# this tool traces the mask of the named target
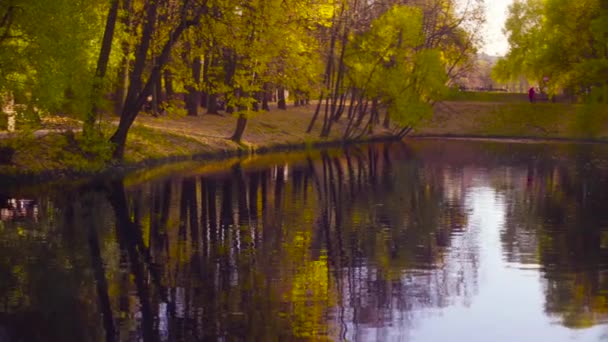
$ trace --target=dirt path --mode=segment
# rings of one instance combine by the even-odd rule
[[[43,137],[50,134],[57,133],[62,133],[67,131],[69,129],[38,129],[40,130],[36,130],[32,133],[34,137],[38,138]],[[18,137],[21,132],[12,132],[0,131],[0,139],[5,139],[13,137]],[[75,129],[77,130],[72,129],[72,131],[77,132],[81,131],[79,130],[81,129]]]

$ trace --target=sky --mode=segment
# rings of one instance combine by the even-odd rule
[[[486,18],[487,21],[484,30],[484,37],[485,45],[481,50],[481,52],[491,55],[496,55],[503,56],[508,50],[508,42],[502,31],[506,18],[508,7],[512,2],[512,0],[485,0]]]

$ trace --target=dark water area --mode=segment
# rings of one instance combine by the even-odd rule
[[[246,160],[208,171],[192,168],[167,175],[98,180],[72,185],[0,189],[0,341],[194,341],[207,340],[482,341],[608,341],[608,145],[541,144],[422,140],[405,143],[378,144],[297,155],[277,155],[264,161]]]

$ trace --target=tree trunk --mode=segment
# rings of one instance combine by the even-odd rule
[[[321,106],[322,108],[323,99],[323,95],[320,95],[319,98],[315,112],[312,118],[306,131],[306,133],[310,133],[312,130],[320,112]]]
[[[165,92],[167,100],[169,100],[173,98],[175,93],[174,94],[173,80],[173,76],[172,72],[168,69],[165,69],[163,74],[165,86]]]
[[[125,111],[128,105],[134,103],[141,94],[142,86],[143,85],[142,76],[146,65],[148,52],[153,34],[157,15],[157,10],[159,1],[153,0],[149,2],[146,2],[144,7],[146,14],[145,23],[142,32],[142,36],[136,51],[133,69],[130,75],[130,80],[129,87],[125,104]],[[149,95],[151,91],[143,92],[144,97]],[[153,84],[151,84],[150,91],[152,88]]]
[[[211,94],[208,96],[207,107],[207,114],[219,114],[218,98],[217,94]]]
[[[95,127],[94,129],[98,107],[98,98],[101,94],[103,79],[105,76],[109,59],[118,11],[119,0],[112,0],[108,14],[100,53],[97,64],[91,97],[92,103],[84,123],[83,130],[85,137],[92,137]]]
[[[390,127],[390,117],[389,112],[387,109],[386,111],[383,123],[383,127],[387,129]]]
[[[152,93],[153,99],[153,114],[155,117],[162,113],[160,113],[160,107],[163,101],[162,96],[162,79],[159,74],[159,77],[156,78],[153,91]]]
[[[158,82],[155,81],[152,87],[152,91],[151,95],[150,95],[152,99],[151,104],[151,111],[153,116],[157,118],[159,110],[159,105],[157,96]]]
[[[278,109],[285,110],[287,109],[286,104],[285,93],[285,89],[283,86],[279,86],[277,91],[278,93],[277,95],[278,101],[277,103]]]
[[[270,91],[270,84],[267,82],[266,82],[263,87],[262,102],[262,110],[267,111],[271,110],[270,109],[269,105]]]
[[[119,116],[123,109],[126,98],[129,82],[130,59],[129,56],[131,52],[131,45],[128,38],[123,38],[121,44],[123,57],[122,58],[118,73],[118,77],[119,85],[115,97],[115,115]],[[121,23],[124,24],[126,36],[129,36],[132,32],[132,0],[123,0],[122,5],[122,12],[124,13],[121,19]]]
[[[324,95],[327,95],[328,99],[331,95],[331,82],[333,70],[333,62],[335,46],[336,38],[338,32],[336,22],[335,24],[336,18],[335,16],[332,20],[333,21],[332,30],[330,41],[329,52],[325,69],[324,78],[325,92],[327,93],[322,92],[319,98],[319,102],[316,109],[315,113],[308,126],[307,133],[311,132],[318,117],[321,108]],[[325,114],[327,117],[327,108]],[[325,128],[326,124],[325,122],[323,126]]]
[[[254,95],[254,100],[252,104],[252,111],[257,112],[259,112],[260,108],[260,101],[263,97],[263,92],[255,92]]]
[[[187,86],[188,91],[187,100],[187,110],[189,116],[198,116],[198,109],[200,105],[201,99],[199,88],[201,76],[201,59],[197,55],[192,62],[192,82],[195,84]]]
[[[119,83],[115,97],[115,105],[114,107],[115,115],[119,116],[123,109],[124,104],[126,99],[127,91],[129,83],[129,73],[128,71],[130,62],[128,58],[124,57],[122,60],[121,65],[118,72],[118,79]],[[123,47],[123,52],[126,50],[125,56],[128,56],[129,52],[129,47]],[[128,43],[124,44],[128,46]]]
[[[324,125],[321,133],[321,137],[326,137],[330,134],[333,122],[337,121],[341,112],[344,102],[345,98],[344,94],[340,95],[340,89],[343,81],[345,69],[344,60],[346,45],[348,41],[348,28],[344,28],[344,33],[342,37],[342,42],[340,55],[337,68],[338,72],[335,81],[333,93],[331,95],[332,98],[331,109],[329,116],[329,118]]]
[[[240,143],[242,140],[243,135],[245,131],[248,120],[245,115],[240,114],[238,118],[236,128],[234,133],[230,140],[232,140],[238,143]]]
[[[201,91],[201,95],[200,106],[204,108],[208,108],[209,96],[209,77],[210,57],[210,53],[205,55],[203,60],[202,71],[202,76],[203,88]]]
[[[202,90],[199,93],[199,99],[200,97],[199,106],[202,108],[207,108],[208,98],[208,93]]]
[[[224,58],[224,83],[230,88],[232,88],[234,75],[235,75],[237,65],[237,58],[236,53],[232,50],[227,48],[223,50]],[[225,96],[225,109],[226,113],[234,113],[234,105],[232,99],[234,92],[232,94],[226,93]]]
[[[142,76],[145,64],[151,37],[154,30],[153,22],[156,16],[157,2],[153,1],[151,4],[147,1],[147,18],[142,34],[141,42],[137,50],[136,57],[133,70],[130,76],[130,84],[124,108],[122,112],[118,127],[116,131],[109,141],[114,144],[113,159],[118,161],[122,161],[128,132],[145,101],[147,95],[151,92],[153,84],[160,75],[161,68],[166,64],[170,56],[171,50],[185,29],[197,22],[201,15],[207,11],[206,2],[198,9],[195,18],[196,20],[187,21],[183,18],[175,29],[170,33],[169,37],[156,61],[156,65],[152,68],[148,80],[142,90]]]

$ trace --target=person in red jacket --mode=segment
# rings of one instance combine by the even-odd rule
[[[534,87],[531,87],[528,92],[528,95],[530,103],[533,103],[535,100],[535,92]]]

